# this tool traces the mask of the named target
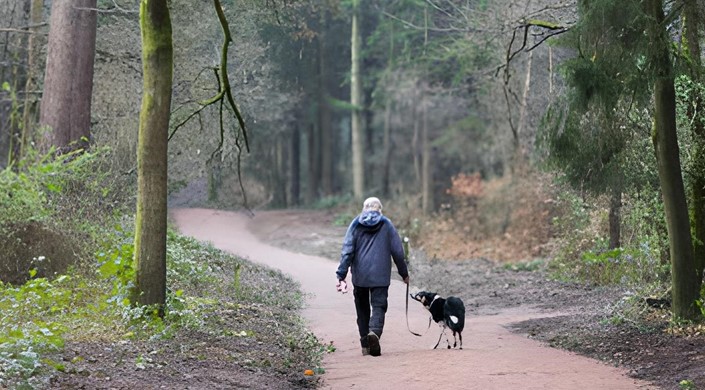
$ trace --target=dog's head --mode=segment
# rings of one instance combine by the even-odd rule
[[[430,308],[431,304],[436,296],[437,296],[437,294],[432,292],[431,292],[422,291],[418,292],[414,295],[410,294],[411,298],[419,302],[423,305],[428,309]]]

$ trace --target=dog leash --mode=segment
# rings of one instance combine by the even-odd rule
[[[406,287],[406,318],[407,328],[411,334],[412,334],[421,338],[422,334],[417,333],[411,330],[409,324],[408,314],[409,298],[410,294],[409,293],[409,284],[407,284]],[[426,331],[431,328],[430,327],[431,321],[431,317],[429,317],[429,322],[428,327]]]

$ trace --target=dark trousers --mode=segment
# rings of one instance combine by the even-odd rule
[[[362,347],[367,347],[367,336],[370,331],[374,332],[377,336],[381,337],[383,330],[386,312],[388,307],[388,286],[382,287],[370,287],[370,288],[354,286],[353,292],[357,316],[357,323]]]

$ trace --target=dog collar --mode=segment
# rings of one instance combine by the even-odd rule
[[[429,305],[429,307],[439,298],[441,297],[437,294],[435,296]]]

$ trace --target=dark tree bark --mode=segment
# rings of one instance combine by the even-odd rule
[[[656,73],[654,86],[655,108],[655,118],[653,139],[658,165],[658,169],[666,217],[672,267],[672,305],[673,315],[678,319],[692,320],[698,318],[699,312],[696,306],[696,300],[699,296],[699,283],[696,279],[696,270],[693,253],[688,210],[682,176],[676,128],[676,112],[674,80],[669,48],[670,44],[664,24],[663,0],[647,0],[646,5],[648,14],[654,19],[647,32],[652,44],[649,61]]]
[[[327,83],[328,65],[326,61],[325,44],[325,25],[318,37],[318,89],[317,93],[318,107],[318,125],[320,130],[321,144],[321,191],[324,196],[333,194],[333,172],[334,162],[333,133],[331,123],[331,117],[330,108],[328,104],[326,91]]]
[[[43,22],[43,16],[44,0],[31,0],[30,5],[30,33],[27,45],[27,78],[25,86],[25,94],[23,112],[23,122],[18,158],[20,158],[26,153],[26,149],[32,136],[31,132],[36,122],[36,99],[34,99],[32,91],[36,88],[37,84],[38,66],[40,51],[42,37],[38,33],[38,26]]]
[[[315,124],[311,123],[309,127],[307,139],[308,143],[308,174],[306,198],[306,203],[311,204],[317,199],[320,185],[321,163],[320,140],[317,129],[319,130]]]
[[[621,218],[622,196],[621,188],[613,188],[611,192],[611,196],[609,212],[609,248],[613,249],[621,247]]]
[[[40,111],[40,124],[52,128],[46,133],[43,143],[45,147],[54,146],[62,150],[74,142],[78,143],[76,147],[85,147],[90,139],[91,107],[95,51],[97,14],[95,10],[97,0],[73,0],[69,1],[53,1],[51,11],[44,90]]]
[[[142,36],[143,96],[140,120],[138,146],[138,184],[137,211],[135,233],[135,254],[136,280],[132,302],[142,305],[157,305],[162,315],[166,294],[166,240],[167,218],[167,147],[173,79],[173,55],[172,30],[167,0],[142,0],[140,8],[140,23]]]
[[[383,153],[382,176],[382,194],[386,197],[390,196],[390,176],[392,155],[391,140],[391,99],[387,99],[385,110],[383,136]]]
[[[693,104],[688,104],[688,117],[692,118],[693,156],[696,166],[693,170],[693,179],[691,191],[693,225],[694,249],[694,255],[696,266],[697,281],[702,282],[705,265],[705,124],[700,113],[695,109],[703,106],[703,97],[698,89],[693,88]],[[700,37],[700,30],[702,23],[697,0],[686,0],[684,9],[685,19],[685,29],[686,45],[690,62],[690,77],[696,85],[703,82]]]
[[[300,201],[300,150],[301,148],[300,131],[297,123],[294,125],[290,148],[291,149],[290,158],[290,174],[291,178],[290,181],[291,201],[292,205],[299,205]]]

